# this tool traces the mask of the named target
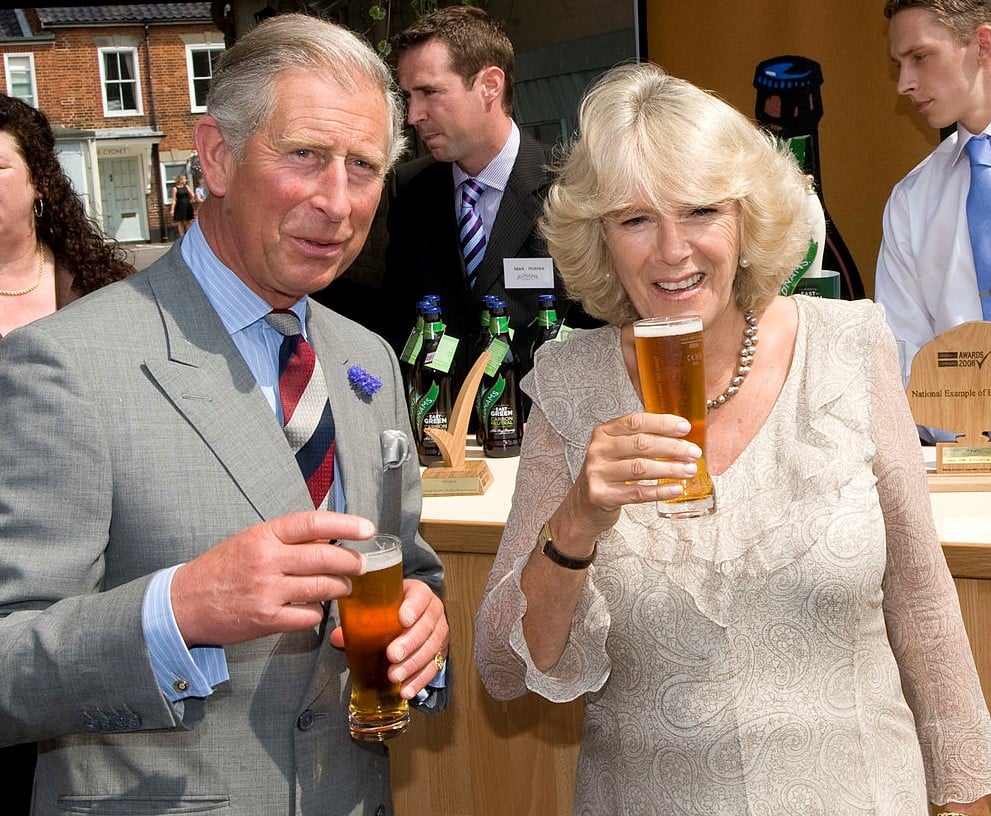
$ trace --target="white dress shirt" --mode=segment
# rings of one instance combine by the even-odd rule
[[[973,135],[959,125],[957,131],[948,137],[903,179],[895,185],[884,210],[882,242],[878,258],[875,281],[875,299],[885,307],[887,320],[897,340],[903,343],[903,377],[907,385],[912,360],[921,347],[938,335],[964,322],[983,320],[966,213],[966,200],[970,184],[970,166],[964,148]]]
[[[485,235],[488,240],[500,206],[503,195],[517,158],[521,139],[518,127],[515,121],[511,121],[511,131],[506,143],[501,150],[483,170],[474,178],[486,186],[477,206],[480,214]],[[455,194],[454,198],[455,218],[459,218],[461,202],[461,185],[469,176],[454,162],[452,168]]]

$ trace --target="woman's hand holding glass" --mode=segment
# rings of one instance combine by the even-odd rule
[[[684,437],[691,431],[691,425],[686,419],[668,414],[637,413],[619,417],[601,424],[595,428],[586,452],[585,460],[569,499],[572,503],[571,513],[582,514],[584,525],[601,532],[613,527],[623,505],[671,500],[681,495],[684,489],[678,481],[657,485],[659,479],[685,479],[695,475],[702,450]]]

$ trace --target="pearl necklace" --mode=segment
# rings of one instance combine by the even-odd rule
[[[739,364],[729,386],[716,398],[706,400],[706,407],[710,410],[720,407],[736,394],[750,371],[757,344],[758,322],[756,317],[751,310],[743,314],[747,325],[744,331],[743,340],[739,355]]]
[[[28,294],[37,289],[41,282],[44,269],[44,253],[40,241],[38,242],[37,249],[39,261],[38,266],[38,277],[34,284],[28,287],[18,290],[8,290],[0,289],[0,296],[14,297]]]

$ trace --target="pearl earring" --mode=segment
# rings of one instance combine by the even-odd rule
[[[741,257],[739,261],[739,266],[742,268],[748,268],[750,265],[750,260],[745,257]]]

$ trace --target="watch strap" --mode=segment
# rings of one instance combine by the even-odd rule
[[[594,544],[592,553],[584,558],[576,558],[563,553],[555,547],[549,521],[543,525],[538,539],[542,554],[556,564],[564,568],[577,571],[587,569],[593,563],[597,553],[597,540]]]

